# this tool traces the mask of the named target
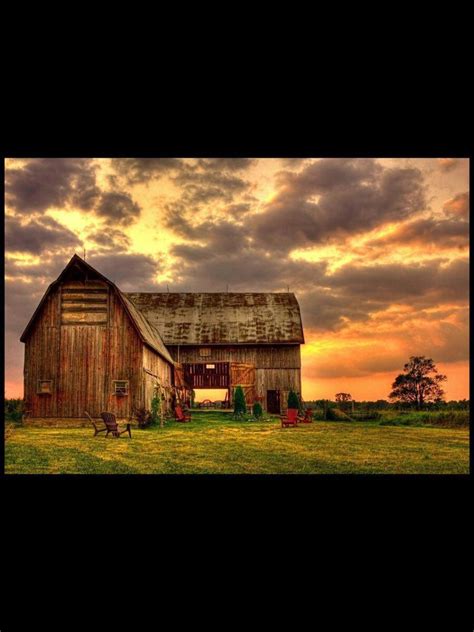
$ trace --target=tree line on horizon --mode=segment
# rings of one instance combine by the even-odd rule
[[[440,373],[432,359],[424,356],[411,356],[408,362],[404,365],[403,372],[396,377],[392,385],[392,390],[388,396],[388,400],[380,399],[373,401],[355,401],[349,393],[342,392],[335,394],[335,400],[327,400],[323,399],[307,401],[306,405],[312,405],[322,408],[329,406],[344,409],[360,410],[393,409],[398,410],[408,408],[419,410],[439,410],[449,408],[453,410],[469,410],[469,399],[447,401],[444,400],[445,393],[441,385],[447,380],[447,376]]]

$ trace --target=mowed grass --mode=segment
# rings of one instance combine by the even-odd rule
[[[368,422],[315,422],[295,428],[281,429],[278,419],[256,422],[231,420],[228,415],[216,413],[194,413],[191,423],[181,424],[171,421],[162,428],[132,429],[132,438],[115,439],[101,435],[94,437],[90,428],[38,428],[17,426],[10,432],[5,445],[5,472],[9,474],[308,474],[469,474],[469,430],[465,429],[378,426]]]

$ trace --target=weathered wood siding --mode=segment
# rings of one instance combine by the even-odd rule
[[[152,350],[144,344],[143,349],[142,364],[143,368],[142,373],[143,406],[150,411],[152,401],[154,394],[154,388],[157,380],[164,387],[171,386],[172,380],[172,369],[168,362],[167,362]]]
[[[206,347],[204,346],[179,346],[179,353],[177,346],[169,346],[168,348],[173,358],[179,361],[184,364],[193,363],[236,362],[255,366],[256,371],[255,382],[255,393],[265,407],[266,406],[268,390],[280,390],[282,410],[286,410],[286,402],[289,391],[293,390],[301,394],[301,357],[299,345],[259,345],[212,346]],[[210,356],[202,357],[199,350],[203,347],[210,350]],[[252,399],[254,391],[247,387],[247,395]]]
[[[58,353],[59,347],[60,327],[58,326],[60,315],[60,297],[57,292],[48,296],[34,327],[32,332],[25,345],[24,380],[24,398],[31,415],[38,417],[50,417],[58,415],[58,401],[56,396],[59,372],[59,357]],[[38,380],[49,380],[53,380],[52,388],[53,395],[36,395]]]
[[[49,295],[25,344],[25,397],[32,418],[84,418],[84,409],[97,418],[104,409],[113,412],[120,418],[127,418],[134,409],[144,405],[144,366],[159,375],[163,382],[171,383],[171,367],[155,353],[144,345],[114,291],[108,291],[107,284],[94,281],[93,283],[65,282]],[[125,396],[113,395],[113,380],[129,380],[129,394]],[[37,381],[53,379],[52,395],[37,395]],[[83,300],[92,297],[106,298],[108,303]],[[73,323],[79,318],[85,324],[68,324],[72,321],[71,313],[75,314]],[[98,293],[81,292],[81,288],[93,289]],[[87,309],[93,306],[90,319]],[[103,323],[95,324],[99,316]],[[64,303],[64,296],[68,296],[68,302]],[[70,304],[72,295],[76,302]],[[64,306],[68,307],[65,317]]]
[[[178,354],[180,363],[213,362],[236,362],[253,364],[258,368],[301,368],[300,345],[271,345],[251,346],[237,345],[235,346],[213,346],[205,347],[211,350],[211,355],[204,357],[200,355],[201,346],[180,346],[178,351],[178,346],[167,346],[173,358],[178,362]]]
[[[301,394],[301,373],[299,369],[256,369],[256,378],[257,394],[263,398],[263,406],[266,407],[268,390],[280,390],[280,401],[282,410],[286,410],[287,406],[287,400],[290,389]]]

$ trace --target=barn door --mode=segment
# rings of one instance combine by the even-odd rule
[[[245,396],[247,405],[251,405],[255,402],[256,392],[255,382],[256,376],[255,365],[251,364],[230,362],[230,381],[233,397],[236,386],[240,385],[243,389]]]
[[[281,409],[280,408],[280,390],[267,390],[267,412],[274,414],[280,414]]]

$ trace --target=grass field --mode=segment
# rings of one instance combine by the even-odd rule
[[[90,428],[59,429],[55,428],[10,427],[5,446],[5,472],[13,474],[217,474],[439,474],[469,474],[469,428],[455,429],[424,427],[402,427],[382,426],[368,422],[315,422],[295,428],[281,429],[278,419],[256,422],[235,422],[222,413],[198,413],[188,425],[169,421],[164,428],[155,427],[145,430],[132,430],[133,440],[106,438],[102,435],[94,437]]]

